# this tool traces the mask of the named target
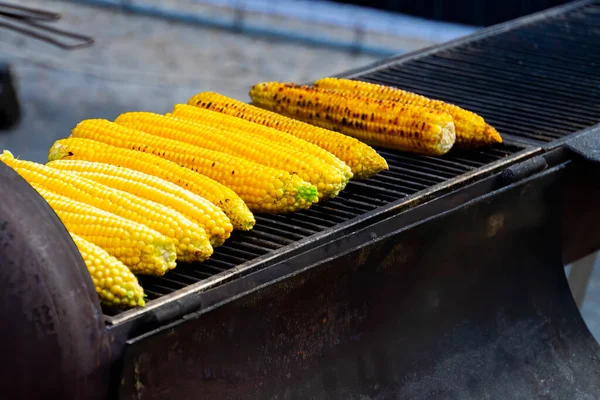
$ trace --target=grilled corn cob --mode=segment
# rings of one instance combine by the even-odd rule
[[[219,183],[205,176],[154,155],[112,146],[88,139],[69,138],[56,141],[50,149],[48,157],[49,161],[60,160],[84,160],[110,164],[131,169],[161,178],[208,200],[222,210],[230,220],[235,230],[251,230],[255,223],[255,218],[242,199],[230,189]]]
[[[267,143],[271,146],[277,144],[279,148],[283,147],[283,150],[292,151],[297,157],[309,154],[336,168],[343,176],[346,181],[352,178],[353,175],[350,167],[344,162],[328,151],[316,145],[279,130],[255,124],[245,120],[228,115],[206,109],[183,104],[176,104],[172,113],[167,115],[172,115],[178,118],[183,118],[192,120],[202,125],[221,129],[228,133],[232,134],[235,141],[241,136],[249,139],[256,143]],[[310,182],[316,185],[318,182],[312,181]]]
[[[433,100],[423,96],[392,87],[354,80],[334,78],[324,78],[314,82],[314,86],[319,88],[357,94],[362,96],[380,100],[386,100],[426,107],[440,111],[446,112],[452,116],[455,124],[456,134],[456,145],[470,147],[494,144],[503,142],[501,136],[493,127],[486,123],[482,117],[474,113],[461,108],[455,105],[438,100]]]
[[[172,240],[144,225],[104,211],[85,203],[79,202],[45,189],[41,184],[31,183],[32,187],[46,200],[71,234],[75,234],[103,249],[123,263],[135,274],[162,276],[169,270],[175,267],[176,251]]]
[[[106,211],[143,224],[174,240],[178,260],[187,262],[196,261],[204,261],[214,252],[205,231],[197,225],[178,212],[155,202],[147,200],[123,191],[111,188],[88,179],[83,178],[69,172],[57,170],[34,162],[19,160],[1,155],[0,159],[17,171],[22,177],[30,183],[36,183],[49,190],[73,199],[87,203]]]
[[[104,120],[86,120],[78,124],[72,131],[72,136],[95,140],[119,147],[132,149],[156,155],[175,162],[180,165],[212,178],[233,189],[246,203],[252,211],[278,213],[284,213],[308,208],[312,204],[318,201],[317,189],[296,175],[292,175],[285,171],[263,166],[250,161],[223,153],[205,149],[182,142],[153,135],[132,129]]]
[[[119,260],[98,246],[82,238],[75,234],[71,233],[71,236],[79,251],[85,263],[93,282],[101,303],[110,307],[118,308],[144,306],[144,292],[138,281],[137,277]]]
[[[254,103],[261,107],[275,111],[294,118],[313,123],[324,128],[336,130],[364,141],[369,144],[378,145],[389,148],[424,154],[439,155],[447,153],[455,143],[455,127],[451,116],[445,112],[405,104],[359,97],[322,89],[288,83],[268,82],[254,85],[249,92]]]
[[[203,228],[210,235],[211,245],[220,246],[230,235],[233,228],[229,220],[222,210],[207,200],[187,190],[160,178],[137,171],[109,164],[86,161],[72,160],[58,160],[45,164],[52,168],[68,171],[110,187],[124,191],[168,206],[178,211]]]
[[[388,168],[387,162],[374,149],[354,138],[329,130],[299,121],[213,92],[201,92],[189,99],[188,104],[199,108],[203,108],[239,118],[260,125],[273,128],[314,144],[330,152],[349,166],[355,179],[364,179],[372,176]],[[184,111],[176,109],[180,114]]]
[[[114,122],[131,129],[136,129],[154,135],[175,140],[202,148],[236,156],[263,165],[296,174],[303,180],[312,184],[317,187],[319,198],[335,198],[345,186],[348,180],[337,168],[325,162],[314,155],[291,148],[247,131],[229,128],[225,130],[186,119],[144,112],[131,112],[120,115]],[[208,113],[216,113],[204,110]]]

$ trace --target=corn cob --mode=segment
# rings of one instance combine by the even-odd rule
[[[110,164],[131,169],[161,178],[208,200],[222,210],[228,216],[235,230],[251,230],[255,224],[255,218],[243,200],[232,190],[212,179],[157,156],[136,151],[107,145],[107,144],[87,139],[75,138],[57,140],[49,150],[48,157],[49,161],[65,159],[74,160],[84,160]]]
[[[166,114],[167,116],[171,115],[178,118],[183,118],[191,120],[205,126],[218,128],[234,134],[234,140],[240,136],[249,138],[255,143],[259,142],[268,143],[272,146],[277,143],[284,150],[291,151],[296,155],[299,156],[310,154],[330,165],[334,167],[342,174],[346,181],[352,178],[353,175],[350,167],[344,162],[328,151],[316,145],[281,131],[271,128],[255,124],[245,120],[228,115],[206,109],[183,104],[175,104],[172,114]],[[315,186],[318,182],[311,181]]]
[[[145,306],[144,292],[138,281],[137,277],[119,260],[98,246],[82,238],[75,234],[71,233],[71,236],[79,251],[91,277],[98,295],[102,304],[111,307],[117,308]]]
[[[234,190],[246,203],[252,211],[278,213],[284,213],[305,209],[318,200],[316,188],[296,175],[291,175],[287,172],[260,165],[250,161],[223,153],[209,150],[174,140],[152,135],[132,129],[104,120],[87,120],[80,123],[72,131],[72,137],[92,139],[111,145],[157,155],[216,180]]]
[[[190,120],[144,112],[132,112],[120,115],[115,121],[117,124],[158,136],[179,141],[206,149],[220,152],[242,158],[263,165],[296,174],[304,181],[312,183],[317,189],[319,198],[335,198],[345,186],[348,180],[337,168],[309,153],[305,153],[251,133],[229,128],[225,130],[206,125]]]
[[[177,260],[187,262],[206,260],[214,252],[205,231],[197,225],[178,212],[167,207],[120,190],[115,189],[81,177],[69,172],[56,170],[43,165],[28,161],[18,160],[1,154],[0,159],[17,171],[22,177],[30,183],[36,183],[47,189],[78,201],[89,204],[106,211],[143,224],[174,240],[177,256]]]
[[[493,127],[486,123],[482,117],[474,113],[461,108],[455,105],[438,100],[433,100],[420,95],[392,87],[359,81],[353,80],[333,78],[325,78],[315,81],[314,86],[319,88],[349,93],[380,100],[385,100],[426,107],[440,111],[446,112],[453,117],[456,131],[456,146],[470,147],[502,143],[502,139],[500,135]]]
[[[122,262],[135,274],[161,276],[176,266],[175,260],[176,256],[175,246],[172,240],[144,225],[104,211],[85,203],[79,202],[45,189],[43,185],[31,183],[32,187],[46,200],[71,234],[75,234],[101,248]]]
[[[109,164],[86,161],[70,160],[58,160],[45,164],[52,168],[68,171],[110,187],[124,191],[168,206],[178,211],[203,228],[210,237],[212,247],[220,246],[230,235],[233,228],[229,220],[222,210],[207,200],[187,190],[160,178],[137,171]]]
[[[201,92],[189,99],[188,104],[199,108],[203,108],[239,118],[260,125],[273,128],[314,144],[330,152],[348,165],[351,169],[355,179],[366,179],[388,168],[387,162],[374,149],[354,138],[293,119],[284,116],[213,92]]]
[[[442,155],[448,152],[455,142],[455,128],[452,118],[448,113],[421,107],[387,101],[352,96],[337,92],[289,83],[268,82],[257,84],[251,88],[250,95],[254,103],[261,107],[329,129],[336,130],[364,141],[369,144],[382,146],[387,148],[431,155]]]

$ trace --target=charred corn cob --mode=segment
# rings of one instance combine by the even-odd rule
[[[32,187],[46,200],[71,234],[75,234],[103,249],[123,263],[135,274],[162,276],[169,270],[175,267],[176,251],[172,240],[144,225],[104,211],[85,203],[79,202],[45,189],[41,184],[31,183]]]
[[[187,190],[160,178],[137,171],[113,165],[88,161],[72,160],[58,160],[45,164],[52,168],[68,171],[110,187],[124,191],[168,206],[178,211],[203,228],[209,236],[213,247],[221,245],[230,235],[233,228],[229,220],[222,210],[207,200]]]
[[[72,238],[78,249],[85,263],[93,282],[101,303],[110,307],[119,308],[145,306],[144,296],[144,292],[138,281],[137,277],[119,260],[98,246],[82,238],[75,234],[71,233]]]
[[[107,145],[107,144],[87,139],[75,138],[57,140],[50,149],[48,156],[49,161],[65,159],[74,160],[84,160],[110,164],[131,169],[161,178],[208,200],[222,210],[230,220],[235,230],[251,230],[255,224],[255,218],[243,200],[232,190],[212,179],[157,156],[136,151]]]
[[[296,174],[303,180],[311,183],[317,188],[319,198],[335,198],[345,186],[348,180],[336,167],[323,161],[310,153],[306,153],[260,136],[251,134],[250,132],[232,128],[225,130],[186,119],[144,112],[131,112],[120,115],[115,121],[117,124],[168,139],[172,139],[206,149],[216,151],[235,156],[263,165]],[[208,113],[215,113],[204,110]]]
[[[277,144],[279,148],[283,147],[283,150],[293,151],[293,154],[300,157],[309,154],[336,168],[342,175],[347,180],[351,179],[353,175],[350,167],[344,162],[328,151],[314,144],[281,131],[271,128],[255,124],[245,120],[228,115],[206,109],[183,104],[176,104],[171,115],[180,118],[192,120],[202,125],[221,129],[228,133],[232,133],[235,141],[240,136],[249,138],[255,143],[260,142],[272,145]],[[316,185],[318,182],[312,181],[310,182]]]
[[[453,117],[455,125],[457,146],[477,146],[488,145],[502,142],[501,136],[493,127],[486,123],[481,116],[452,104],[437,100],[430,99],[424,96],[387,86],[353,80],[334,78],[324,78],[314,82],[314,86],[319,88],[357,94],[362,96],[380,100],[385,100],[426,107],[440,111],[446,112]]]
[[[106,211],[143,224],[174,240],[178,260],[188,262],[205,260],[214,252],[205,231],[197,225],[178,212],[155,202],[98,183],[92,180],[86,179],[69,172],[58,170],[33,162],[14,159],[3,154],[0,159],[17,171],[22,177],[30,183],[36,183],[49,190],[73,199],[89,204]]]
[[[80,122],[72,132],[73,137],[86,138],[121,147],[157,155],[216,180],[234,190],[246,203],[252,211],[276,213],[284,213],[308,208],[312,204],[318,201],[317,189],[296,175],[292,175],[285,171],[264,166],[235,156],[198,147],[182,142],[153,135],[132,129],[104,120],[88,120]]]
[[[434,155],[442,155],[449,151],[455,142],[455,129],[452,117],[448,113],[417,106],[347,95],[343,93],[288,83],[267,82],[254,85],[250,91],[251,98],[258,106],[329,129],[336,130],[364,141],[369,144],[377,145],[398,150]]]
[[[199,108],[203,108],[239,118],[263,126],[270,127],[316,145],[330,152],[350,167],[355,179],[364,179],[374,175],[381,171],[389,169],[387,163],[374,149],[354,138],[329,130],[286,117],[280,114],[273,112],[212,92],[201,92],[189,99],[188,104]],[[184,111],[178,110],[176,105],[176,109],[180,114]]]

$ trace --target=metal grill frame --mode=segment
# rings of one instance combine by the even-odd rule
[[[507,144],[522,147],[521,151],[502,159],[411,195],[310,236],[220,273],[152,301],[143,309],[130,310],[113,316],[104,316],[108,327],[120,327],[128,336],[148,330],[141,326],[160,325],[193,311],[217,306],[211,302],[209,292],[227,283],[243,278],[244,282],[241,286],[247,289],[255,287],[259,283],[253,281],[251,274],[274,265],[288,262],[292,258],[333,241],[337,238],[413,208],[506,169],[512,165],[531,158],[539,154],[561,146],[576,135],[571,135],[546,143],[510,136],[505,136]],[[436,52],[465,44],[564,13],[597,2],[592,0],[582,0],[485,29],[472,35],[446,43],[380,61],[368,66],[336,75],[340,77],[354,78],[417,58],[423,57]],[[298,265],[294,267],[299,271],[305,266]],[[581,134],[590,131],[586,129]],[[235,297],[235,293],[230,294]]]

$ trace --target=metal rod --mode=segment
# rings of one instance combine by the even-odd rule
[[[23,19],[33,20],[48,21],[54,21],[60,19],[61,15],[57,13],[42,10],[38,9],[20,6],[4,2],[0,2],[0,15],[9,16],[14,18]]]
[[[69,32],[59,29],[42,25],[34,21],[25,19],[19,23],[12,23],[8,22],[7,18],[0,15],[0,27],[12,30],[40,40],[48,42],[61,48],[69,50],[88,46],[94,43],[93,38],[80,34]],[[78,43],[70,44],[64,41],[61,41],[49,35],[42,33],[43,31],[52,33],[56,35],[70,38],[78,40]],[[26,27],[32,27],[36,29],[29,29]]]

